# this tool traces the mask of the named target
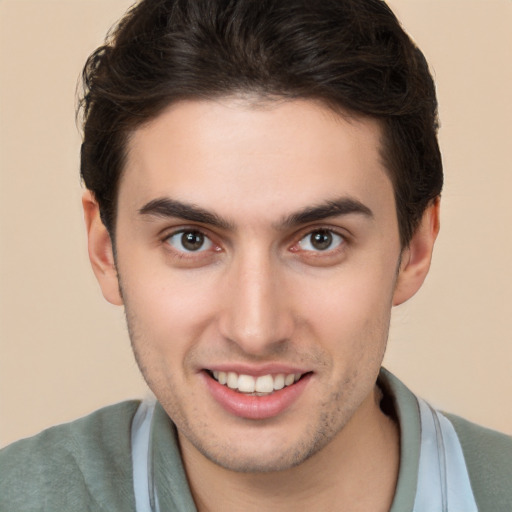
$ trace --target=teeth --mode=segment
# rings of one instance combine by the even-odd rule
[[[284,388],[285,384],[285,376],[284,374],[280,374],[274,377],[274,389],[277,390]]]
[[[255,380],[252,376],[246,375],[240,375],[238,378],[238,390],[241,392],[247,393],[251,393],[255,391]]]
[[[273,376],[269,374],[264,376],[254,377],[250,375],[240,374],[233,372],[213,371],[213,376],[220,384],[225,385],[231,389],[244,393],[253,394],[260,396],[271,393],[274,391],[282,389],[286,386],[290,386],[299,380],[302,374],[278,374]]]
[[[232,372],[228,372],[227,375],[227,386],[232,389],[238,389],[238,376],[236,373]]]
[[[267,393],[271,393],[274,389],[274,383],[273,379],[271,375],[264,375],[266,376],[262,376],[258,377],[255,383],[255,391],[260,392]],[[240,386],[239,389],[241,389]]]

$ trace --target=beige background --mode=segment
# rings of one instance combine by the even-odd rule
[[[60,422],[69,420],[107,404],[146,393],[131,355],[122,311],[104,302],[89,268],[80,205],[81,190],[78,175],[79,136],[74,121],[74,94],[76,81],[87,55],[102,41],[105,32],[130,3],[126,0],[0,0],[0,445]],[[437,78],[442,126],[440,136],[446,171],[442,229],[430,277],[415,299],[395,311],[386,364],[414,390],[438,406],[512,434],[512,209],[510,199],[512,187],[511,155],[512,135],[512,0],[392,0],[391,4],[427,56]]]

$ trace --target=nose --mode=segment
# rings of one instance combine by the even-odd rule
[[[231,265],[229,278],[225,280],[223,288],[224,297],[222,301],[224,305],[219,323],[222,336],[240,347],[245,354],[262,357],[277,352],[282,345],[291,338],[294,327],[293,314],[291,308],[291,302],[287,295],[283,277],[283,270],[278,262],[273,262],[272,257],[267,254],[252,254],[240,258]]]

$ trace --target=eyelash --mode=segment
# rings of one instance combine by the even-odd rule
[[[294,253],[298,253],[302,252],[311,258],[333,257],[344,251],[348,242],[347,236],[341,233],[337,230],[329,227],[309,227],[307,231],[303,231],[298,237],[294,237],[296,241],[289,248],[290,252]],[[222,248],[213,239],[213,237],[200,228],[183,228],[166,234],[162,237],[162,241],[174,255],[181,259],[190,258],[206,257],[210,252],[221,252]],[[187,234],[199,235],[204,238],[204,242],[198,250],[189,250],[177,248],[170,243],[171,238],[180,236],[182,237]],[[331,244],[337,244],[334,248],[329,247],[324,250],[318,249],[319,250],[310,249],[302,250],[301,244],[310,237],[316,234],[322,234],[331,236]],[[178,242],[183,248],[183,237]],[[203,247],[204,243],[209,245],[205,248]],[[309,243],[311,246],[311,238]]]
[[[313,245],[312,237],[315,235],[329,236],[329,246],[325,250],[319,249],[308,249],[304,251],[320,255],[334,254],[332,253],[339,251],[340,247],[346,245],[346,237],[332,229],[326,228],[316,228],[305,233],[292,248],[298,246],[300,247],[309,237],[309,245]],[[336,245],[335,247],[331,247],[332,245]]]
[[[206,258],[214,256],[212,253],[221,252],[221,247],[215,243],[212,236],[208,234],[202,229],[194,227],[192,228],[184,228],[168,233],[162,237],[162,241],[167,251],[172,254],[173,257],[182,260],[189,260],[192,262],[203,259],[206,263]],[[199,235],[203,238],[203,243],[198,250],[189,250],[176,248],[170,241],[175,237],[182,237],[176,242],[183,247],[183,236],[188,234]],[[206,248],[202,247],[205,243],[208,244]]]

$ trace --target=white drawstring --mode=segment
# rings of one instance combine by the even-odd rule
[[[421,440],[417,490],[413,512],[478,512],[460,442],[453,426],[448,419],[421,399],[418,399],[421,422]]]
[[[155,399],[142,401],[133,419],[131,430],[132,454],[133,477],[136,509],[137,512],[159,512],[159,508],[158,499],[155,492],[153,474],[150,445],[151,431],[152,420],[156,403]]]

